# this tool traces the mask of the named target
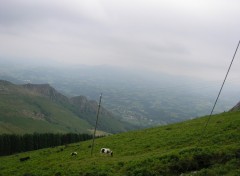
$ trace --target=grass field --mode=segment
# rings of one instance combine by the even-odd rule
[[[240,175],[240,112],[231,112],[212,116],[208,126],[204,134],[201,133],[208,117],[200,118],[176,124],[159,127],[151,128],[139,131],[135,131],[113,135],[102,138],[96,140],[93,155],[91,157],[91,140],[66,146],[62,146],[8,156],[0,157],[0,176],[16,175],[27,176],[45,176],[49,175],[58,176],[68,175],[77,176],[105,176],[109,175],[120,176],[131,176],[174,175],[219,175],[236,176]],[[99,152],[101,147],[106,147],[111,148],[114,152],[113,157],[101,155]],[[19,159],[28,155],[30,159],[20,163]],[[75,158],[69,154],[75,151],[79,153]]]

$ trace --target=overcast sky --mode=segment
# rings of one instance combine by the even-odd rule
[[[141,69],[148,69],[173,74],[202,77],[208,79],[223,79],[232,58],[238,42],[240,39],[240,0],[0,0],[0,59],[38,61],[38,63],[61,63],[65,65],[70,64],[101,65],[111,65],[125,67],[135,67]],[[240,82],[240,55],[238,53],[231,72],[232,78]]]

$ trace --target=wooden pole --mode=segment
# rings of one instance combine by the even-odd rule
[[[95,138],[96,132],[98,122],[100,107],[101,105],[102,93],[101,93],[98,106],[97,115],[95,127],[93,135],[93,137],[91,149],[91,157],[93,153],[93,151]]]

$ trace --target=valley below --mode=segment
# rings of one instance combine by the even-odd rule
[[[105,67],[92,70],[88,68],[70,71],[51,70],[47,69],[17,70],[2,70],[0,77],[0,134],[25,134],[29,133],[35,136],[41,135],[35,132],[57,136],[66,133],[92,133],[94,128],[98,103],[99,93],[103,93],[103,97],[97,134],[105,136],[96,140],[91,156],[92,140],[40,149],[33,151],[15,153],[8,156],[0,156],[0,176],[10,175],[23,176],[51,175],[92,176],[98,175],[105,176],[119,176],[123,175],[136,176],[179,175],[183,176],[198,175],[225,175],[234,176],[240,174],[240,140],[239,101],[235,87],[228,87],[221,97],[220,101],[212,117],[206,116],[212,107],[212,103],[215,99],[215,85],[189,81],[185,85],[180,78],[165,76],[158,79],[144,75],[130,75],[121,71],[108,77]],[[113,157],[98,153],[102,147],[110,148],[113,152]],[[5,140],[0,144],[6,144]]]
[[[142,72],[135,70],[130,70],[104,66],[88,67],[90,66],[60,67],[32,67],[27,69],[24,67],[12,67],[12,69],[2,69],[0,75],[0,79],[5,79],[17,84],[25,84],[29,83],[36,84],[44,84],[48,83],[61,93],[69,97],[83,95],[88,99],[98,101],[99,95],[103,93],[102,105],[119,119],[138,127],[147,127],[157,125],[161,125],[179,122],[185,120],[190,119],[209,114],[219,90],[221,81],[215,82],[199,80],[195,80],[190,78],[163,74],[156,74],[149,72]],[[239,97],[235,96],[238,92],[238,86],[230,83],[225,88],[215,109],[214,113],[218,113],[227,111],[239,101]]]

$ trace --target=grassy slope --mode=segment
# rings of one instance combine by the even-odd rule
[[[198,139],[206,121],[206,117],[171,125],[142,130],[141,131],[129,132],[110,136],[96,140],[93,157],[90,157],[90,150],[91,141],[73,144],[68,146],[62,146],[51,149],[46,149],[4,157],[0,157],[0,175],[80,175],[115,175],[119,176],[126,175],[178,175],[185,173],[191,175],[195,171],[195,175],[240,175],[240,112],[233,112],[212,116],[205,134],[198,146]],[[114,152],[114,157],[102,156],[98,153],[101,147],[110,147]],[[18,158],[30,155],[31,159],[25,162],[20,162]],[[78,157],[71,157],[70,153],[77,150]]]
[[[2,94],[0,100],[0,122],[1,120],[0,127],[0,133],[22,133],[45,132],[75,132],[79,133],[86,132],[92,127],[86,122],[82,120],[71,112],[64,108],[48,100],[47,98],[28,95],[26,95],[19,93],[21,94],[16,94],[6,95]],[[45,114],[47,120],[44,120],[37,116],[32,114],[33,112]]]
[[[59,93],[53,88],[48,85],[25,85],[25,87],[13,84],[6,81],[0,80],[0,134],[7,133],[20,133],[46,132],[65,133],[69,132],[80,133],[87,133],[94,128],[96,117],[97,102],[89,101],[86,99],[86,104],[71,104],[69,99]],[[122,122],[116,118],[105,109],[101,107],[99,122],[99,132],[104,131],[110,133],[116,133],[130,130],[136,127],[123,122]],[[84,111],[86,108],[88,111]]]

